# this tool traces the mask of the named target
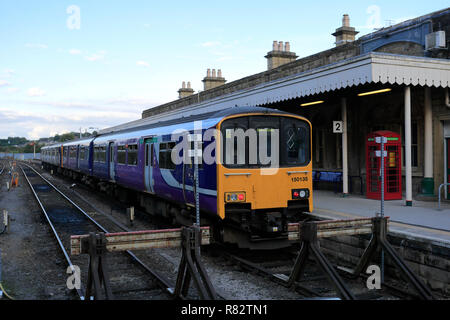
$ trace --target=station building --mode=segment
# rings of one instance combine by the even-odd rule
[[[349,193],[366,193],[368,180],[367,163],[367,138],[370,133],[382,130],[400,135],[401,192],[406,205],[413,205],[413,199],[437,197],[440,184],[450,182],[450,101],[449,96],[450,74],[450,8],[442,10],[381,29],[356,39],[358,32],[351,25],[349,15],[344,15],[341,26],[332,35],[336,38],[335,47],[300,59],[290,48],[290,43],[274,41],[271,50],[265,55],[268,67],[266,71],[227,83],[220,70],[208,70],[204,81],[204,90],[196,93],[191,87],[184,84],[179,91],[179,99],[144,111],[141,119],[116,127],[103,130],[105,132],[155,120],[161,115],[177,117],[238,106],[260,106],[279,109],[304,116],[313,123],[313,167],[315,172],[333,172],[341,174],[340,191],[345,195]],[[450,200],[450,188],[444,187],[442,194]]]

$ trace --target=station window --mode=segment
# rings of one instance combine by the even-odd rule
[[[117,151],[117,163],[120,164],[126,164],[126,148],[123,144],[122,146],[118,146]]]
[[[129,165],[136,166],[138,161],[138,145],[136,144],[132,145],[128,145],[128,151],[127,164]]]
[[[159,163],[160,169],[168,169],[172,170],[175,169],[175,165],[172,161],[171,156],[172,149],[174,149],[176,144],[174,143],[176,142],[170,142],[168,143],[161,143],[160,145],[159,158]]]

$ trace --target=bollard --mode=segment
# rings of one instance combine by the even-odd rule
[[[0,283],[1,285],[2,277],[2,263],[1,254],[2,256],[1,247],[0,249]],[[0,298],[1,300],[3,296],[3,292],[1,288],[0,289]]]
[[[8,233],[9,231],[9,222],[10,220],[7,210],[3,210],[3,224],[4,228],[2,232],[3,234],[3,232]]]
[[[131,226],[133,225],[134,219],[134,205],[133,207],[127,208],[127,215]]]
[[[53,169],[51,169],[51,175],[53,175]]]
[[[10,181],[6,182],[7,190],[9,191],[10,190],[9,186],[9,182]]]
[[[442,187],[446,186],[450,186],[450,183],[444,183],[440,185],[439,188],[438,194],[439,196],[439,203],[438,210],[441,210],[441,191]]]

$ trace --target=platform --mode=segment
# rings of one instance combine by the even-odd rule
[[[438,243],[446,247],[450,247],[450,202],[445,202],[441,203],[441,210],[438,210],[438,201],[421,201],[415,200],[412,207],[407,207],[404,200],[392,200],[390,201],[385,201],[385,216],[390,216],[390,232],[401,234],[406,237],[415,239],[422,238]],[[333,219],[356,218],[373,217],[376,213],[381,211],[380,206],[380,201],[368,199],[363,196],[353,194],[343,197],[342,194],[337,194],[330,191],[314,190],[314,210],[312,214],[320,218]]]

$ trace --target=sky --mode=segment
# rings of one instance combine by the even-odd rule
[[[234,0],[212,1],[94,0],[35,0],[0,0],[0,138],[18,136],[34,139],[72,131],[92,131],[139,119],[143,110],[177,99],[183,81],[190,81],[195,92],[203,89],[202,79],[206,76],[206,69],[220,69],[228,82],[267,70],[267,62],[264,57],[272,48],[273,41],[289,41],[293,52],[302,57],[334,47],[333,31],[342,25],[342,14],[349,14],[351,23],[359,32],[358,37],[385,26],[447,8],[449,0],[418,1],[414,0],[378,1],[336,1],[332,0],[312,1],[241,1]]]

